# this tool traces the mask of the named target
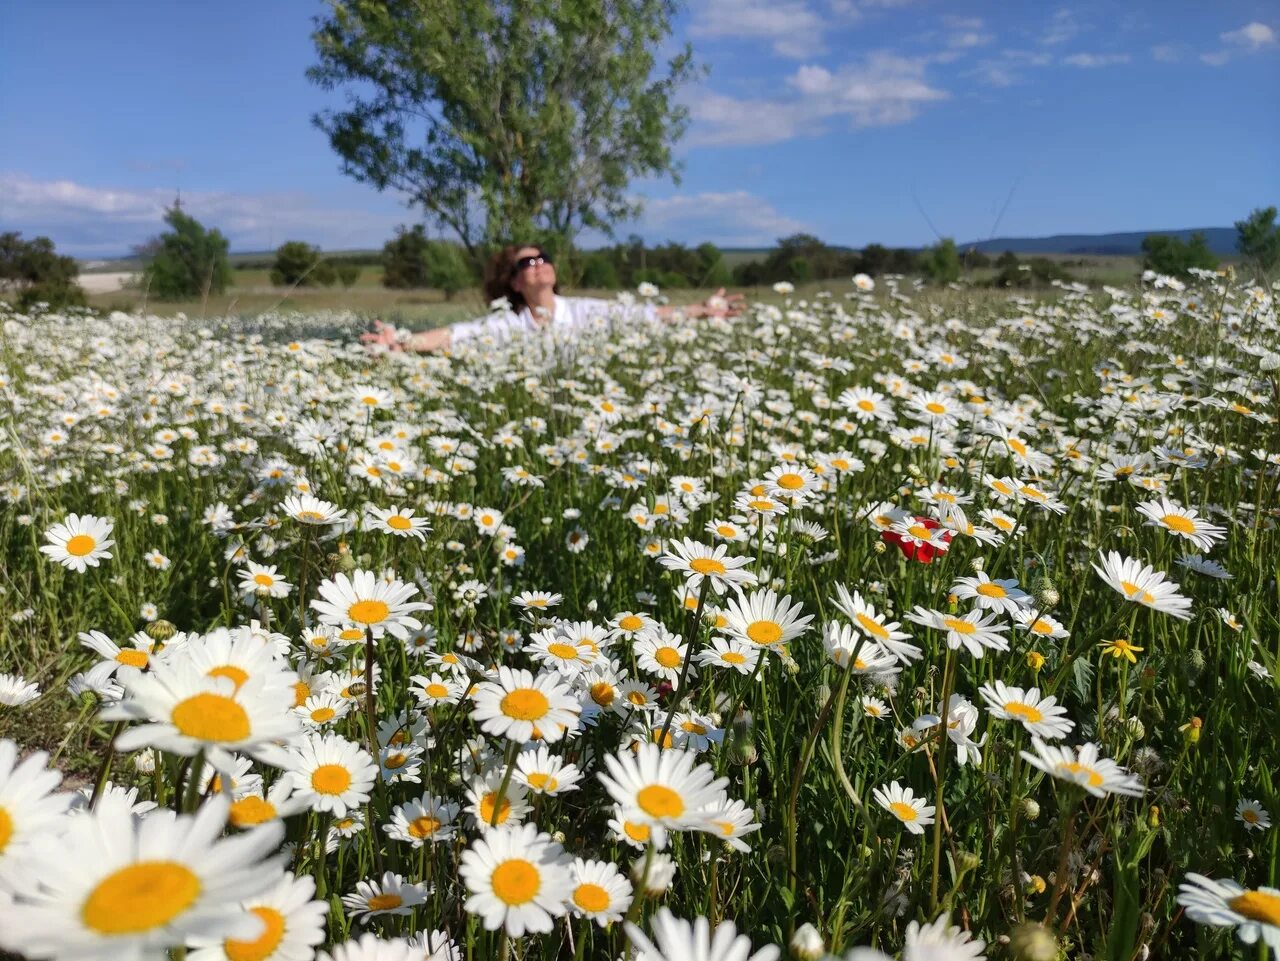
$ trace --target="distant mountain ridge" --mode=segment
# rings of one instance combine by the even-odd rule
[[[1204,234],[1211,250],[1219,256],[1235,255],[1237,232],[1233,227],[1208,227],[1170,230],[1154,230],[1100,234],[1061,234],[1036,238],[998,238],[961,244],[961,249],[975,249],[982,252],[996,254],[1009,251],[1019,254],[1064,254],[1130,256],[1140,255],[1142,241],[1150,234],[1175,236],[1185,241],[1198,232]]]

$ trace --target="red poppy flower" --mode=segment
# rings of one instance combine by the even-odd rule
[[[896,545],[908,560],[916,561],[925,564],[930,564],[936,555],[943,552],[935,546],[912,539],[908,539],[893,531],[885,531],[880,535],[885,542]],[[920,526],[930,531],[938,529],[941,525],[934,519],[917,515],[914,519],[914,526]],[[950,544],[953,534],[948,531],[941,536],[944,543]]]

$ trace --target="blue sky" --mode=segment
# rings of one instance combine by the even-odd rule
[[[694,120],[680,147],[684,180],[634,184],[647,207],[638,221],[618,228],[650,239],[756,246],[801,229],[838,243],[925,244],[939,234],[969,240],[1000,236],[1228,225],[1254,207],[1280,202],[1280,10],[1272,0],[970,3],[917,0],[692,0],[677,23],[677,40],[689,39],[710,74],[681,94]],[[347,179],[310,114],[340,101],[308,83],[303,72],[314,60],[310,19],[324,8],[318,0],[228,0],[212,5],[153,0],[0,3],[0,229],[47,235],[79,257],[118,254],[158,231],[163,208],[179,188],[191,212],[227,233],[235,250],[261,249],[302,238],[330,249],[379,246],[398,224],[419,219],[398,200]]]

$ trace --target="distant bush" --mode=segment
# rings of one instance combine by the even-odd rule
[[[278,248],[270,276],[272,284],[279,286],[330,286],[338,279],[333,264],[323,260],[320,249],[302,241],[288,241]]]
[[[933,282],[942,284],[957,281],[961,274],[961,262],[955,242],[950,238],[943,238],[938,244],[926,250],[920,255],[919,262],[922,272]]]
[[[38,237],[30,241],[23,241],[17,232],[0,233],[0,291],[11,290],[16,292],[15,304],[22,310],[27,310],[34,304],[44,302],[54,309],[70,306],[82,306],[86,303],[84,291],[77,283],[79,267],[73,258],[56,254],[54,243],[48,237]]]
[[[1234,224],[1237,231],[1237,248],[1243,257],[1250,262],[1262,275],[1269,275],[1280,263],[1280,227],[1276,226],[1277,210],[1275,206],[1253,210],[1249,217]]]
[[[338,281],[344,289],[350,289],[357,281],[363,269],[360,264],[347,261],[334,261],[334,270]]]
[[[164,220],[172,229],[135,249],[146,264],[143,283],[151,294],[161,299],[176,300],[223,293],[233,277],[228,262],[228,241],[217,229],[207,230],[176,203],[166,211]]]
[[[1144,256],[1143,269],[1171,276],[1187,276],[1193,268],[1212,270],[1217,268],[1219,260],[1210,249],[1203,233],[1195,232],[1186,243],[1174,235],[1150,234],[1144,239],[1141,245]]]
[[[383,246],[383,285],[392,289],[405,289],[429,287],[426,256],[429,242],[421,225],[416,225],[411,229],[397,228],[397,235]]]

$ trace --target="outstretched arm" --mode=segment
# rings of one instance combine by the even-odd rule
[[[744,295],[738,293],[727,295],[723,287],[704,302],[680,307],[668,305],[656,308],[657,317],[669,321],[678,312],[689,318],[713,316],[730,317],[740,315],[744,306]]]
[[[391,351],[430,352],[449,348],[452,343],[452,332],[449,326],[413,333],[402,338],[395,328],[379,320],[374,320],[375,332],[362,334],[360,338],[363,343],[371,347],[382,346]]]

